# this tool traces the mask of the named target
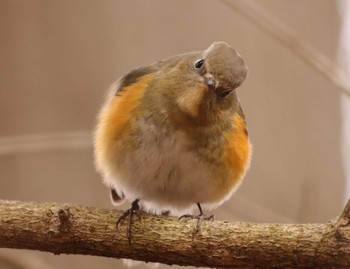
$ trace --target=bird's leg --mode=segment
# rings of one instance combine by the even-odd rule
[[[182,215],[179,219],[180,221],[183,218],[188,218],[195,219],[199,220],[197,222],[196,228],[194,229],[193,236],[199,232],[201,225],[203,220],[214,220],[214,215],[209,215],[211,216],[207,217],[203,214],[203,211],[201,207],[200,203],[197,203],[197,204],[199,211],[199,215],[196,216],[189,214]]]
[[[170,210],[166,210],[166,211],[161,212],[161,215],[165,216],[169,216],[170,214]]]
[[[127,229],[126,231],[129,244],[131,244],[131,234],[132,218],[135,213],[139,220],[141,220],[140,213],[140,208],[138,204],[139,200],[140,199],[137,199],[132,202],[131,207],[127,210],[120,216],[116,222],[117,229],[118,227],[119,229],[119,225],[125,218],[129,218],[127,220]]]

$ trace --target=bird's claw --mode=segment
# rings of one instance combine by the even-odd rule
[[[214,217],[214,215],[209,215],[211,216],[207,217],[203,214],[196,215],[187,214],[180,216],[178,220],[181,221],[179,220],[187,218],[192,219],[198,219],[196,227],[193,232],[193,237],[198,233],[202,224],[203,220],[211,220],[213,223]]]
[[[127,218],[127,227],[126,232],[129,244],[131,244],[131,229],[133,216],[136,215],[139,221],[141,221],[140,209],[138,203],[139,200],[135,200],[131,205],[131,207],[127,210],[120,216],[116,222],[116,226],[118,230],[120,224],[123,220]]]

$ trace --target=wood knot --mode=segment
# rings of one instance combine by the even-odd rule
[[[69,220],[71,216],[71,214],[69,208],[65,209],[59,209],[58,213],[58,217],[60,222],[60,228],[61,228],[67,225]]]

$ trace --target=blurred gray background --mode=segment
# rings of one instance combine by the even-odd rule
[[[266,222],[325,222],[339,214],[349,196],[349,154],[350,98],[334,79],[340,70],[349,71],[348,35],[350,23],[347,1],[311,0],[307,1],[279,0],[244,1],[240,0],[223,1],[197,0],[166,1],[158,0],[147,1],[39,0],[0,0],[0,199],[74,203],[111,209],[107,188],[101,183],[99,175],[94,171],[92,153],[92,134],[96,121],[96,115],[111,84],[121,76],[132,69],[178,53],[205,49],[214,41],[225,41],[237,49],[244,58],[250,70],[248,80],[237,90],[247,119],[254,152],[251,167],[242,186],[229,202],[213,212],[219,220]],[[5,260],[24,268],[122,268],[123,264],[120,260],[89,256],[59,255],[32,251],[0,249],[0,269],[5,268]],[[324,73],[320,72],[320,64],[324,59],[331,69]],[[308,49],[306,55],[300,52],[300,47]],[[146,268],[145,263],[136,268]]]

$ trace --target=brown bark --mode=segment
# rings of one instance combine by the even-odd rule
[[[121,212],[116,210],[110,210],[64,204],[8,201],[0,201],[0,247],[7,248],[30,249],[51,252],[57,254],[80,254],[132,259],[159,263],[212,267],[242,267],[246,268],[283,267],[300,268],[304,267],[323,268],[350,268],[350,200],[341,216],[325,224],[272,224],[250,223],[231,223],[222,221],[204,222],[199,233],[192,240],[192,232],[195,225],[194,221],[179,221],[175,218],[142,214],[142,221],[135,220],[132,227],[132,243],[128,244],[124,224],[116,230],[115,221]]]

